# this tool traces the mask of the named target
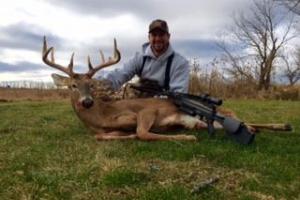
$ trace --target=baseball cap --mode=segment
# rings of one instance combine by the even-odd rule
[[[166,21],[159,19],[155,19],[157,20],[152,21],[150,25],[149,26],[149,32],[150,34],[153,30],[158,29],[164,32],[169,33],[169,31],[168,26]]]

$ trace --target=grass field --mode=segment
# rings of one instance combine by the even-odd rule
[[[187,142],[158,142],[124,141],[97,142],[77,118],[73,112],[71,106],[68,101],[60,102],[56,101],[46,102],[16,102],[0,103],[0,199],[88,199],[194,199],[300,199],[300,102],[284,101],[262,101],[248,100],[244,101],[227,101],[225,107],[234,109],[242,119],[251,122],[290,122],[294,128],[293,133],[273,132],[263,132],[257,135],[255,142],[249,146],[238,145],[226,138],[222,131],[218,132],[216,138],[212,139],[208,138],[206,131],[198,133],[194,132],[189,133],[199,135],[200,141],[195,143]],[[204,181],[218,176],[218,181],[210,186],[204,187],[193,192],[191,191]]]

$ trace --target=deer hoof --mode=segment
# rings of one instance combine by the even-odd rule
[[[97,134],[94,136],[96,140],[101,141],[99,140],[103,140],[103,135],[101,134]]]
[[[259,129],[257,129],[251,126],[247,126],[248,131],[253,134],[259,133]]]

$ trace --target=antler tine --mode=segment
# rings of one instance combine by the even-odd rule
[[[54,52],[54,47],[53,50],[51,52],[51,62],[55,63]]]
[[[90,56],[88,54],[87,60],[88,58],[88,63],[89,71],[93,70],[93,67],[90,60]]]
[[[105,61],[104,56],[102,52],[103,51],[100,51],[102,62],[102,63],[93,68],[93,67],[90,61],[89,56],[88,58],[89,72],[87,74],[91,77],[99,70],[101,69],[117,63],[120,61],[121,57],[120,51],[117,48],[117,43],[115,38],[114,40],[114,54],[113,52],[114,57],[109,59],[108,61]]]
[[[44,35],[43,40],[43,55],[46,53],[47,49],[46,35],[45,37]]]
[[[120,57],[120,53],[118,49],[117,48],[117,43],[115,37],[114,40],[114,57],[115,57],[119,56],[117,55],[118,53]]]
[[[100,54],[102,63],[105,63],[105,58],[102,50],[100,50]]]
[[[48,50],[46,38],[44,35],[43,50],[42,54],[42,58],[44,62],[44,63],[48,65],[65,73],[72,77],[74,75],[73,70],[73,61],[74,53],[72,54],[70,62],[68,66],[69,67],[65,67],[56,63],[55,64],[54,53],[54,48],[52,47],[51,46]],[[51,62],[48,58],[48,56],[51,51]]]
[[[74,51],[71,56],[70,62],[68,66],[68,68],[70,71],[70,73],[71,71],[73,75],[73,70],[74,56]]]

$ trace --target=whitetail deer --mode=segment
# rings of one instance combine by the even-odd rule
[[[52,74],[55,84],[61,86],[68,86],[71,91],[71,99],[72,105],[76,113],[82,122],[95,133],[98,140],[127,139],[137,138],[143,140],[196,140],[195,135],[163,135],[150,132],[150,129],[161,130],[165,130],[171,126],[181,125],[189,129],[205,127],[205,123],[197,119],[182,113],[177,110],[176,106],[167,100],[151,98],[143,99],[137,99],[113,101],[109,102],[94,98],[93,93],[96,87],[109,87],[108,83],[101,81],[92,79],[93,75],[99,70],[119,62],[120,58],[120,53],[117,47],[116,40],[114,40],[114,56],[106,61],[101,51],[102,63],[93,68],[89,56],[88,59],[89,72],[83,74],[73,73],[73,62],[74,52],[72,55],[69,65],[65,67],[54,62],[54,51],[53,47],[47,48],[46,38],[44,38],[43,53],[42,57],[44,62],[48,65],[61,71],[67,74],[69,77],[61,76],[57,74]],[[48,56],[51,51],[51,60],[48,59]]]
[[[164,135],[150,132],[154,130],[163,131],[171,127],[175,127],[179,126],[189,129],[201,129],[207,127],[206,123],[196,118],[183,113],[168,99],[146,98],[121,100],[115,101],[104,101],[98,98],[94,98],[94,93],[98,86],[109,90],[110,85],[106,82],[92,79],[93,75],[99,70],[118,63],[120,59],[120,53],[117,47],[116,40],[114,40],[114,56],[106,61],[101,50],[102,63],[93,68],[92,64],[88,55],[88,63],[89,71],[83,74],[73,73],[73,63],[74,53],[72,54],[70,62],[68,66],[63,66],[55,63],[54,56],[54,47],[48,48],[45,36],[44,39],[42,59],[46,64],[67,74],[70,77],[66,77],[56,74],[52,74],[55,84],[59,86],[68,86],[71,91],[71,99],[72,105],[76,113],[82,122],[96,134],[95,137],[99,140],[132,139],[136,138],[149,141],[154,140],[181,140],[196,141],[195,135]],[[268,128],[273,129],[274,125],[268,125]],[[51,52],[51,61],[47,58]],[[221,125],[216,125],[219,129]],[[284,128],[280,125],[280,129]],[[259,128],[266,128],[265,126]]]

